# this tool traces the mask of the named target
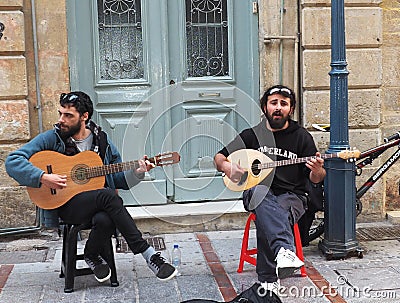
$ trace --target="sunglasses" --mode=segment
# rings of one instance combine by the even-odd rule
[[[271,89],[268,93],[268,96],[278,93],[284,93],[288,95],[289,96],[293,95],[292,94],[291,90],[287,88],[275,88]]]
[[[62,93],[60,96],[60,101],[65,101],[63,102],[68,101],[70,103],[76,102],[75,101],[76,99],[80,99],[78,98],[80,97],[74,94],[70,94]]]

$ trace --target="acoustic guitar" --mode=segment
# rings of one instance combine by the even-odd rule
[[[255,186],[261,182],[272,172],[273,168],[281,166],[303,163],[315,158],[314,156],[277,161],[273,161],[263,153],[252,149],[241,149],[230,154],[227,159],[232,163],[236,163],[242,167],[245,171],[241,178],[238,182],[234,182],[225,175],[223,176],[223,180],[226,187],[233,191],[242,191]],[[361,153],[357,150],[347,150],[341,152],[321,155],[321,158],[325,159],[334,158],[339,158],[347,160],[352,159],[359,158]]]
[[[48,173],[54,173],[67,176],[67,187],[64,189],[51,189],[45,186],[39,188],[27,187],[28,194],[33,202],[39,207],[45,209],[54,209],[60,207],[77,194],[86,191],[103,188],[105,183],[105,176],[109,174],[130,170],[138,167],[138,161],[131,161],[112,164],[104,165],[99,155],[91,151],[84,151],[73,156],[67,156],[54,151],[42,151],[33,155],[29,160],[33,165]],[[176,152],[167,152],[147,159],[156,166],[171,165],[180,162],[180,155]]]

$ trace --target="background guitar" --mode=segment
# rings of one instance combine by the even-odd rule
[[[283,160],[279,161],[273,161],[263,153],[252,149],[242,149],[232,153],[228,157],[229,162],[238,164],[246,171],[239,182],[234,182],[226,176],[222,177],[226,187],[233,191],[242,191],[253,187],[263,181],[272,171],[275,167],[295,164],[304,163],[315,157],[315,156]],[[330,154],[324,154],[320,157],[324,159],[331,158],[341,158],[346,160],[360,157],[360,151],[356,150],[346,151]]]
[[[84,151],[73,156],[69,156],[53,151],[42,151],[33,155],[29,161],[35,166],[48,173],[54,173],[62,175],[67,175],[67,188],[63,189],[51,189],[45,186],[39,188],[27,187],[28,194],[33,202],[42,209],[54,209],[60,207],[77,194],[81,192],[103,188],[105,183],[105,175],[129,170],[138,167],[138,160],[133,161],[104,165],[99,155],[92,151]],[[156,166],[171,165],[180,162],[180,155],[176,152],[168,152],[147,159]]]

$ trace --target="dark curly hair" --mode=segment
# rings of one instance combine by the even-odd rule
[[[267,89],[264,94],[260,100],[260,105],[263,112],[264,112],[264,108],[267,102],[268,98],[268,96],[278,93],[286,97],[290,98],[290,106],[292,109],[292,113],[294,112],[296,103],[295,93],[291,89],[286,86],[282,85],[276,85]]]
[[[60,105],[63,107],[68,106],[66,105],[75,107],[78,112],[79,112],[81,116],[86,112],[88,112],[88,120],[86,120],[86,123],[88,123],[92,116],[93,112],[93,103],[91,99],[86,93],[79,91],[73,91],[75,92],[66,93],[62,93],[60,96]]]

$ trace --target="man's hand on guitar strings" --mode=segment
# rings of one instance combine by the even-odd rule
[[[232,182],[237,183],[241,180],[241,178],[245,172],[245,171],[239,164],[226,161],[229,165],[225,164],[227,168],[227,169],[224,170],[226,175]]]
[[[66,175],[50,174],[44,173],[42,176],[40,181],[42,185],[43,185],[51,189],[63,189],[67,187],[67,177]]]

